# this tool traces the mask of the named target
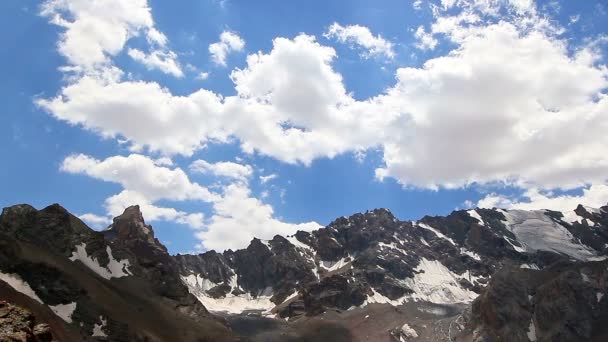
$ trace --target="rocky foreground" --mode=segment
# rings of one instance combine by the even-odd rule
[[[398,220],[386,208],[339,218],[323,229],[265,240],[254,239],[246,249],[219,253],[212,251],[197,255],[169,255],[135,205],[129,208],[104,231],[94,231],[57,204],[40,210],[24,204],[5,208],[0,217],[0,299],[29,310],[37,322],[44,323],[59,341],[369,341],[608,341],[608,329],[601,324],[608,318],[608,301],[604,296],[608,290],[608,207],[594,209],[581,206],[570,212],[481,209],[456,211],[445,217],[425,217],[415,222]]]

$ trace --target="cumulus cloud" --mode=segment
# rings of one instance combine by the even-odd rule
[[[133,154],[126,157],[122,156],[113,156],[103,160],[98,160],[83,154],[79,154],[66,157],[61,166],[61,171],[77,174],[85,174],[94,178],[109,182],[114,182],[120,184],[125,188],[141,194],[151,201],[163,199],[178,201],[193,200],[212,201],[216,196],[203,186],[190,181],[187,175],[179,168],[172,169],[156,165],[153,160],[143,155]]]
[[[148,197],[143,194],[133,190],[125,190],[106,199],[104,203],[109,216],[117,216],[123,213],[126,208],[133,205],[139,205],[145,219],[149,221],[165,221],[174,222],[179,224],[183,224],[195,229],[201,229],[204,225],[204,213],[189,213],[172,208],[155,205]]]
[[[219,250],[245,248],[254,237],[262,239],[270,239],[278,234],[285,235],[293,234],[299,230],[309,231],[320,228],[319,224],[315,222],[296,224],[286,223],[274,217],[274,211],[272,207],[251,196],[251,192],[247,185],[242,184],[232,184],[225,188],[222,200],[215,202],[213,207],[214,213],[209,222],[206,229],[196,233],[197,238],[201,240],[200,248]]]
[[[62,171],[74,174],[83,174],[100,180],[121,184],[124,190],[107,198],[104,203],[108,216],[104,217],[88,213],[79,217],[96,228],[102,228],[110,223],[109,217],[120,215],[127,207],[138,204],[147,221],[167,221],[186,225],[196,230],[195,237],[201,239],[200,248],[224,250],[246,247],[253,237],[268,239],[277,234],[292,234],[299,230],[310,230],[320,227],[314,222],[295,224],[285,222],[275,217],[273,207],[254,197],[251,193],[248,181],[254,171],[251,166],[228,162],[210,163],[201,159],[193,162],[190,168],[193,172],[200,172],[227,177],[235,182],[222,186],[220,193],[213,193],[206,188],[190,180],[180,168],[170,168],[163,166],[167,162],[160,163],[143,155],[115,156],[100,160],[82,154],[67,156],[60,167]],[[206,218],[202,212],[191,213],[157,204],[160,200],[176,202],[191,200],[212,205],[210,218]]]
[[[106,216],[101,216],[91,213],[86,213],[79,216],[78,217],[88,225],[92,228],[95,229],[100,230],[108,226],[112,221],[110,217]]]
[[[324,36],[329,39],[333,38],[342,43],[346,43],[363,48],[365,51],[361,54],[365,58],[384,55],[386,58],[393,59],[395,55],[393,44],[379,35],[374,36],[367,27],[359,25],[353,25],[343,26],[337,23],[333,23],[328,29]]]
[[[377,179],[390,177],[409,187],[436,188],[458,188],[474,184],[505,183],[545,194],[551,189],[572,189],[606,184],[608,165],[606,154],[608,119],[608,69],[602,65],[595,49],[587,47],[574,49],[559,33],[562,29],[537,13],[533,3],[524,1],[497,1],[447,0],[433,8],[435,20],[427,33],[434,39],[449,39],[455,48],[445,55],[430,59],[418,67],[403,67],[396,70],[394,83],[381,93],[364,100],[355,100],[346,88],[340,74],[331,66],[337,55],[333,48],[320,44],[313,36],[302,34],[292,38],[274,38],[271,50],[248,55],[246,67],[230,72],[236,95],[226,96],[203,89],[184,95],[176,95],[157,83],[124,79],[122,72],[114,67],[73,79],[53,98],[37,100],[37,104],[59,119],[95,132],[106,138],[124,139],[133,151],[146,150],[168,156],[178,154],[190,156],[209,142],[219,143],[238,142],[245,153],[260,153],[288,163],[309,164],[317,158],[330,158],[343,153],[378,148],[383,152],[383,161],[376,170]],[[376,51],[388,51],[376,40],[380,37],[336,24],[330,36],[357,44]],[[256,204],[243,181],[225,192]],[[150,197],[146,190],[130,186],[126,189]],[[109,58],[114,50],[103,47],[102,55]],[[258,201],[265,217],[270,217],[263,203]],[[231,215],[217,214],[218,223]]]
[[[433,36],[432,33],[430,33],[426,32],[423,26],[419,26],[415,32],[415,36],[417,40],[416,47],[423,50],[432,50],[437,46],[438,42]]]
[[[246,68],[231,72],[237,95],[223,98],[203,88],[187,96],[176,96],[155,83],[130,81],[110,82],[86,76],[64,88],[60,95],[52,99],[41,99],[37,103],[58,118],[99,132],[106,137],[127,137],[135,151],[144,147],[165,153],[190,155],[208,141],[225,142],[236,136],[246,153],[258,152],[289,163],[300,162],[306,164],[319,157],[332,157],[341,153],[382,146],[384,163],[376,170],[377,178],[392,177],[405,185],[428,188],[457,188],[473,183],[507,182],[527,186],[571,188],[604,181],[608,162],[602,148],[608,143],[604,130],[608,122],[606,116],[608,100],[603,90],[608,86],[606,68],[596,65],[598,56],[590,49],[582,49],[573,55],[569,54],[566,43],[539,31],[522,32],[516,25],[505,22],[480,27],[448,55],[431,59],[418,68],[410,67],[397,69],[395,84],[384,93],[364,101],[356,101],[347,93],[340,75],[330,66],[336,51],[318,43],[311,36],[301,35],[293,39],[276,38],[271,52],[249,55]]]
[[[60,95],[51,99],[39,99],[36,103],[57,118],[74,125],[80,125],[89,130],[100,133],[104,137],[126,138],[130,142],[131,150],[139,151],[145,146],[154,152],[158,151],[167,154],[180,154],[188,156],[201,147],[211,138],[222,142],[228,137],[220,123],[222,116],[222,104],[219,96],[210,91],[202,89],[186,96],[175,96],[167,89],[154,82],[133,81],[117,82],[87,75],[64,87]]]
[[[245,41],[237,34],[229,31],[225,31],[220,34],[220,41],[210,44],[208,49],[211,56],[213,62],[218,65],[222,66],[226,66],[226,60],[229,53],[234,52],[238,52],[243,50],[245,45]]]
[[[120,156],[113,156],[101,161],[83,154],[67,156],[60,167],[62,171],[75,174],[84,174],[103,181],[118,183],[125,189],[121,192],[106,199],[105,204],[108,215],[115,216],[120,214],[129,206],[138,204],[146,218],[151,221],[162,220],[186,224],[194,228],[201,228],[203,224],[203,215],[199,213],[188,213],[171,208],[157,206],[153,203],[162,200],[177,201],[194,200],[209,202],[219,199],[219,195],[212,193],[206,188],[196,183],[190,181],[186,174],[179,168],[172,169],[158,165],[156,161],[142,155],[133,154],[126,157]],[[88,215],[83,217],[87,222],[96,223],[102,222],[97,218]]]
[[[207,72],[200,72],[196,77],[197,80],[205,80],[209,77],[209,73]]]
[[[166,36],[156,28],[147,0],[116,0],[100,1],[78,0],[47,0],[41,6],[41,15],[49,18],[51,23],[64,28],[58,43],[58,51],[65,57],[71,66],[70,70],[91,73],[112,63],[111,58],[121,52],[129,39],[143,34],[150,45],[154,46],[155,50],[149,56],[138,50],[133,50],[132,57],[141,62],[149,68],[157,68],[165,72],[179,76],[181,72],[174,53],[166,48],[167,40]]]
[[[137,49],[128,49],[128,55],[135,60],[143,64],[149,70],[157,69],[167,74],[170,74],[176,77],[183,77],[184,74],[177,60],[177,55],[171,51],[156,50],[149,54],[147,54]]]
[[[437,186],[456,188],[472,183],[514,182],[520,185],[531,183],[544,188],[560,187],[567,188],[582,186],[589,182],[604,182],[608,159],[599,151],[608,142],[598,128],[608,123],[604,114],[608,107],[608,98],[601,92],[608,86],[605,68],[594,66],[594,56],[587,50],[570,57],[563,43],[549,38],[536,31],[523,36],[512,24],[500,23],[486,27],[483,33],[470,38],[449,55],[427,61],[422,68],[402,68],[397,71],[398,84],[384,98],[398,105],[404,113],[409,113],[407,128],[408,135],[399,141],[390,141],[384,144],[384,158],[386,166],[377,170],[378,177],[394,177],[404,184],[433,188]]]
[[[196,160],[190,164],[189,168],[192,172],[206,174],[211,174],[217,176],[226,177],[243,182],[246,182],[253,172],[253,168],[249,165],[245,165],[232,162],[224,162],[210,163],[204,160]]]

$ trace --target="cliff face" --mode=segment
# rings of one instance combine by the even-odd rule
[[[467,332],[474,341],[494,341],[498,340],[519,341],[604,341],[608,339],[608,328],[603,324],[608,316],[608,302],[604,297],[608,290],[608,261],[602,261],[578,263],[569,261],[563,261],[541,270],[535,270],[506,267],[494,275],[490,283],[473,303]]]

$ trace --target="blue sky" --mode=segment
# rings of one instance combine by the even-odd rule
[[[146,218],[172,253],[244,247],[253,236],[264,238],[325,225],[337,217],[379,207],[390,208],[400,219],[416,219],[474,206],[571,210],[579,203],[597,207],[608,203],[606,136],[608,125],[607,73],[608,5],[603,1],[575,1],[479,0],[250,2],[244,1],[51,0],[47,1],[6,1],[1,4],[0,67],[4,76],[0,86],[3,113],[0,117],[1,206],[27,202],[39,208],[58,202],[99,230],[128,205],[140,204]]]

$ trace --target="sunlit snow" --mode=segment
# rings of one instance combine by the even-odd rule
[[[89,256],[86,251],[86,242],[76,246],[76,250],[72,254],[70,258],[71,261],[79,260],[90,269],[102,277],[107,279],[124,277],[125,276],[132,275],[128,268],[131,265],[127,259],[119,261],[115,260],[112,254],[111,248],[107,245],[106,250],[109,260],[107,267],[102,267],[97,260]]]

